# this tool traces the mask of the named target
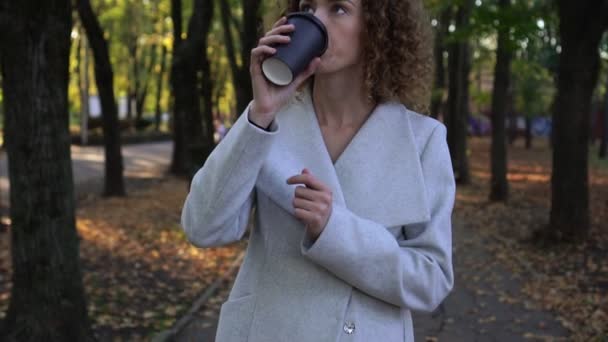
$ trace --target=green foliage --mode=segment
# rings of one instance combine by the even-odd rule
[[[589,163],[592,168],[594,168],[608,170],[608,159],[604,158],[605,159],[600,159],[599,156],[599,143],[597,144],[591,145],[589,149]]]
[[[443,100],[443,99],[445,96],[445,89],[441,89],[435,88],[437,89],[433,89],[431,93],[431,102],[437,101],[439,100]]]
[[[435,25],[450,25],[450,32],[446,40],[446,44],[466,40],[473,44],[475,51],[479,52],[480,47],[494,51],[497,45],[496,41],[498,32],[505,29],[509,34],[508,48],[519,55],[523,54],[534,55],[533,59],[539,60],[542,65],[549,67],[553,72],[557,64],[557,53],[556,49],[559,44],[558,25],[558,20],[555,3],[545,0],[512,0],[509,8],[503,9],[499,8],[497,0],[476,0],[471,12],[471,17],[469,25],[465,27],[454,27],[454,16],[456,7],[463,4],[464,0],[453,1],[445,0],[425,0],[425,4]],[[446,23],[439,23],[441,13],[446,10],[451,12],[451,20]]]
[[[492,95],[491,91],[484,90],[480,90],[473,87],[471,87],[470,94],[471,101],[476,105],[476,107],[480,109],[480,111],[484,109],[489,108],[491,104]]]
[[[144,113],[152,113],[155,108],[155,96],[158,86],[157,81],[160,68],[162,46],[166,46],[167,50],[161,97],[161,111],[168,111],[170,103],[170,89],[168,80],[170,71],[173,40],[173,25],[171,15],[171,0],[91,0],[109,45],[109,52],[114,74],[114,85],[117,98],[125,97],[133,88],[136,81],[141,86],[148,80],[147,96],[144,105]],[[224,32],[220,21],[219,6],[215,6],[215,11],[209,36],[207,53],[211,64],[211,78],[213,82],[213,98],[220,112],[231,113],[236,101],[231,72],[226,53]],[[79,77],[83,77],[76,67],[78,55],[83,56],[83,51],[76,51],[80,41],[84,36],[76,15],[70,62],[71,74],[69,94],[71,108],[75,113],[80,111]],[[243,0],[226,0],[233,16],[231,30],[236,51],[240,51],[240,40],[243,12],[242,8]],[[182,38],[186,38],[189,22],[194,4],[194,0],[182,0]],[[283,0],[264,0],[261,10],[265,17],[272,17]],[[90,56],[89,65],[90,94],[96,94],[92,56]],[[241,56],[237,53],[237,63],[241,63]],[[149,68],[153,58],[155,65]]]
[[[264,32],[268,31],[280,16],[280,15],[287,7],[287,0],[263,0],[262,5],[260,8],[262,12],[262,16],[264,24]]]
[[[144,112],[154,112],[155,98],[158,74],[160,70],[160,52],[163,45],[170,49],[172,39],[171,35],[172,25],[170,14],[170,0],[157,1],[147,0],[142,1],[126,0],[92,0],[92,5],[99,20],[108,44],[110,57],[114,75],[114,86],[117,99],[126,96],[137,80],[141,87],[148,79],[148,85],[146,101],[144,105]],[[70,110],[80,112],[79,78],[83,73],[76,69],[78,54],[83,58],[85,51],[76,51],[85,37],[78,17],[76,15],[70,62],[71,77],[69,90]],[[169,96],[167,81],[171,53],[169,51],[165,65],[165,75],[163,79],[163,92],[161,96],[161,107],[164,111],[168,108]],[[96,94],[93,69],[94,67],[92,53],[89,50],[89,65],[90,95]],[[185,13],[191,13],[190,6],[186,6],[193,0],[186,0],[184,3]],[[154,55],[154,65],[150,67]],[[132,67],[137,62],[137,68]]]
[[[560,38],[558,32],[559,24],[556,6],[551,2],[545,3],[541,1],[536,10],[540,15],[536,20],[537,30],[533,34],[529,35],[519,42],[520,48],[517,52],[516,57],[535,61],[546,68],[553,73],[557,73],[559,55],[558,51],[560,44]]]
[[[92,4],[103,28],[108,41],[115,80],[115,90],[118,98],[126,95],[137,79],[140,85],[149,80],[148,93],[143,111],[149,113],[154,111],[161,50],[162,45],[168,49],[161,101],[161,108],[166,112],[169,108],[169,89],[168,80],[171,62],[172,37],[171,2],[167,0],[92,0]],[[489,104],[490,89],[486,88],[493,70],[497,31],[503,29],[508,30],[512,48],[515,52],[515,58],[541,66],[545,76],[555,74],[558,55],[556,50],[559,45],[558,22],[554,2],[546,0],[512,0],[512,6],[507,10],[499,9],[497,0],[476,0],[472,9],[470,26],[455,28],[446,39],[446,44],[456,40],[465,39],[471,42],[473,60],[472,73],[481,73],[484,86],[477,87],[472,84],[471,95],[474,105],[481,108]],[[224,32],[220,21],[219,6],[215,6],[215,11],[208,42],[208,54],[210,59],[213,84],[213,97],[220,112],[231,113],[235,102],[234,88],[231,72],[226,53]],[[74,37],[70,62],[71,76],[69,95],[72,111],[77,112],[81,109],[78,82],[79,73],[76,66],[78,40],[83,38],[77,17],[74,30],[81,34]],[[448,23],[438,23],[441,13],[463,4],[465,0],[423,0],[435,24],[453,24],[453,17]],[[244,0],[226,0],[233,16],[231,28],[236,51],[240,51],[240,38],[243,13],[242,8]],[[264,21],[264,31],[268,30],[286,5],[286,0],[263,0],[261,10]],[[193,0],[182,0],[182,26],[185,36],[193,5]],[[89,66],[90,94],[96,94],[91,55]],[[605,38],[602,50],[608,60],[608,38]],[[150,63],[155,55],[155,64],[151,69],[146,67]],[[133,63],[138,63],[138,67],[133,69]],[[240,56],[236,56],[240,64]],[[525,102],[522,96],[520,101]],[[537,108],[532,111],[541,111]]]
[[[518,113],[527,117],[545,116],[550,115],[550,108],[555,91],[555,87],[553,78],[548,70],[544,67],[536,62],[523,60],[515,60],[512,65],[512,73],[514,92],[515,108]]]
[[[528,40],[538,32],[539,28],[537,22],[543,18],[544,12],[540,2],[516,1],[511,1],[511,5],[507,8],[500,8],[496,2],[487,0],[479,3],[472,15],[472,29],[475,34],[481,36],[488,35],[492,35],[497,32],[504,31],[509,33],[509,46],[511,50],[517,50],[521,42]]]
[[[472,61],[470,78],[471,82],[470,88],[471,108],[474,112],[481,112],[490,105],[498,32],[508,32],[508,47],[514,55],[513,69],[514,99],[515,109],[525,115],[547,115],[551,104],[555,85],[553,80],[556,74],[559,54],[558,16],[555,3],[547,0],[511,0],[508,8],[500,8],[498,0],[475,0],[471,13],[470,23],[465,27],[454,27],[457,6],[462,6],[467,0],[450,1],[446,0],[425,0],[425,4],[431,15],[433,25],[440,30],[442,25],[449,28],[448,36],[444,40],[445,44],[466,40],[471,48]],[[440,22],[441,18],[445,18],[446,11],[450,13],[448,22]],[[608,42],[605,55],[608,59]]]

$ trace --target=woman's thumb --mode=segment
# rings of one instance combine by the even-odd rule
[[[298,75],[296,79],[292,83],[292,87],[298,88],[303,82],[315,72],[317,68],[320,63],[320,59],[321,58],[317,57],[311,61],[306,69]]]

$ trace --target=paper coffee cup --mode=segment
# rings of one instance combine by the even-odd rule
[[[275,54],[262,62],[262,71],[267,80],[278,86],[284,86],[290,84],[309,64],[316,57],[320,57],[326,51],[328,44],[328,37],[326,28],[321,21],[312,14],[307,12],[295,12],[287,15],[287,24],[293,24],[295,28],[289,35],[291,39],[289,43],[272,45],[276,50]]]

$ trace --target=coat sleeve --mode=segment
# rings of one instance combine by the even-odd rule
[[[252,206],[254,202],[254,188],[258,174],[277,134],[279,128],[275,119],[270,126],[270,131],[266,131],[249,122],[248,117],[250,104],[209,156],[201,169],[197,171],[192,180],[189,193],[186,198],[181,215],[181,224],[189,241],[199,247],[211,247],[227,244],[241,239],[245,232]]]
[[[446,129],[442,123],[435,127],[428,140],[421,156],[421,164],[425,182],[431,217],[430,221],[405,227],[406,230],[421,232],[412,238],[400,234],[397,238],[385,227],[375,222],[359,217],[342,206],[334,206],[326,227],[313,243],[305,233],[301,246],[302,254],[358,289],[372,296],[394,305],[416,311],[431,312],[441,303],[453,287],[451,217],[455,194],[455,185],[450,156],[446,141]]]

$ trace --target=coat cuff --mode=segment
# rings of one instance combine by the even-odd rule
[[[324,260],[328,260],[328,258],[333,258],[337,251],[335,247],[337,242],[339,244],[341,234],[339,230],[342,225],[338,223],[343,220],[345,214],[343,208],[334,205],[326,226],[314,242],[305,232],[301,245],[301,253],[312,260],[318,262]]]
[[[250,111],[251,103],[253,102],[250,102],[245,111],[249,124],[257,128],[262,131],[267,132],[275,132],[278,130],[278,126],[276,122],[277,121],[273,119],[269,126],[265,128],[254,123],[250,118]]]

